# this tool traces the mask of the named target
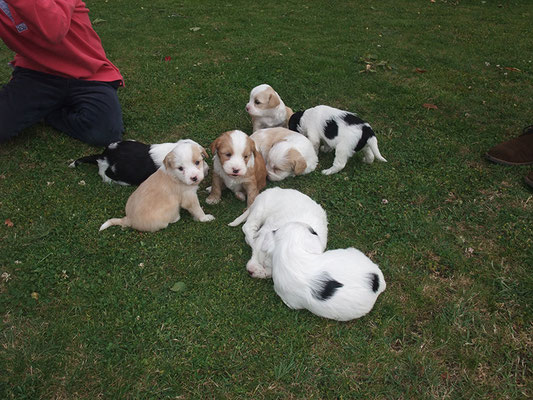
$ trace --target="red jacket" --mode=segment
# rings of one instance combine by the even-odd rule
[[[84,2],[80,0],[0,0],[0,37],[10,49],[16,53],[12,65],[59,76],[84,80],[109,82],[123,79],[118,69],[107,58],[99,37],[93,29],[88,15],[89,11]]]

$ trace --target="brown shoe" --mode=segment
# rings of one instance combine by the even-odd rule
[[[531,171],[524,179],[526,184],[532,188],[533,188],[533,171]]]
[[[487,159],[493,162],[506,165],[522,165],[533,164],[533,125],[524,128],[522,135],[515,138],[499,144],[490,149],[485,155]]]

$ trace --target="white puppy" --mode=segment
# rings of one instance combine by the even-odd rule
[[[255,132],[250,136],[254,141],[257,148],[265,159],[268,177],[272,181],[279,181],[284,179],[289,176],[301,175],[309,173],[315,170],[318,162],[318,158],[315,152],[311,141],[304,136],[288,129],[279,127],[280,128],[271,128],[261,129]]]
[[[291,222],[270,233],[265,239],[263,245],[272,256],[272,276],[275,291],[287,306],[293,309],[306,309],[319,316],[341,321],[346,321],[364,316],[372,309],[378,297],[386,288],[384,277],[379,267],[360,251],[354,248],[332,250],[324,252],[322,242],[313,228],[305,223]]]
[[[324,105],[320,105],[303,111],[294,113],[289,122],[289,129],[299,132],[309,138],[313,144],[316,153],[318,154],[320,142],[325,143],[320,149],[327,152],[335,148],[335,158],[332,167],[321,172],[327,176],[338,172],[344,168],[349,158],[357,151],[362,150],[364,154],[363,162],[370,164],[376,159],[386,163],[379,151],[375,134],[370,125],[352,113]]]
[[[197,195],[198,185],[207,173],[207,165],[202,158],[207,156],[205,149],[195,142],[187,139],[178,141],[173,150],[167,154],[163,161],[163,165],[154,173],[147,178],[130,196],[126,205],[126,216],[122,218],[111,218],[100,227],[101,231],[113,225],[119,225],[125,227],[130,227],[142,231],[156,231],[167,227],[169,223],[177,222],[180,218],[180,208],[184,208],[190,212],[196,221],[206,222],[214,219],[213,215],[206,215],[200,206]]]
[[[259,129],[273,127],[288,127],[288,121],[293,112],[289,107],[286,107],[280,96],[278,94],[272,87],[266,84],[262,84],[252,89],[249,100],[245,108],[252,118],[253,130],[254,132]]]
[[[245,241],[252,249],[252,255],[247,264],[247,270],[253,278],[267,278],[272,275],[271,258],[265,251],[263,244],[265,236],[286,223],[293,221],[304,222],[313,228],[317,233],[322,251],[326,248],[327,240],[327,216],[322,207],[306,195],[296,190],[290,189],[272,188],[266,190],[257,196],[253,204],[240,216],[233,221],[229,226],[236,226],[246,221],[242,229],[245,235]]]

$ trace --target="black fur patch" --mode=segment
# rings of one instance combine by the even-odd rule
[[[297,112],[296,112],[290,117],[288,125],[288,129],[293,130],[291,131],[299,132],[299,124],[304,112],[305,111],[299,111]]]
[[[312,296],[318,300],[324,301],[330,298],[334,295],[338,288],[345,286],[343,284],[331,278],[328,273],[324,273],[321,277],[319,277],[315,283],[315,287],[312,291]]]
[[[324,128],[324,134],[326,138],[330,139],[330,140],[335,138],[338,134],[338,126],[337,122],[332,119],[331,119],[327,121],[326,120],[326,124]]]
[[[352,113],[347,113],[343,116],[343,120],[349,125],[357,125],[362,124],[365,122],[363,120],[354,114]]]
[[[380,286],[379,281],[379,277],[377,274],[373,273],[370,274],[370,275],[372,287],[372,291],[375,293],[378,291]]]
[[[375,135],[371,127],[367,125],[364,125],[362,129],[362,134],[361,138],[357,144],[354,151],[358,151],[362,149],[367,143],[368,139]]]

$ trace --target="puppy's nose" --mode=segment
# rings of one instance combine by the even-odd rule
[[[250,110],[250,107],[248,103],[245,108],[247,112],[248,111]]]
[[[238,174],[240,170],[241,169],[237,169],[233,168],[233,172],[234,174]]]
[[[191,180],[191,181],[195,182],[199,179],[198,178],[197,176],[194,176],[190,178]]]

